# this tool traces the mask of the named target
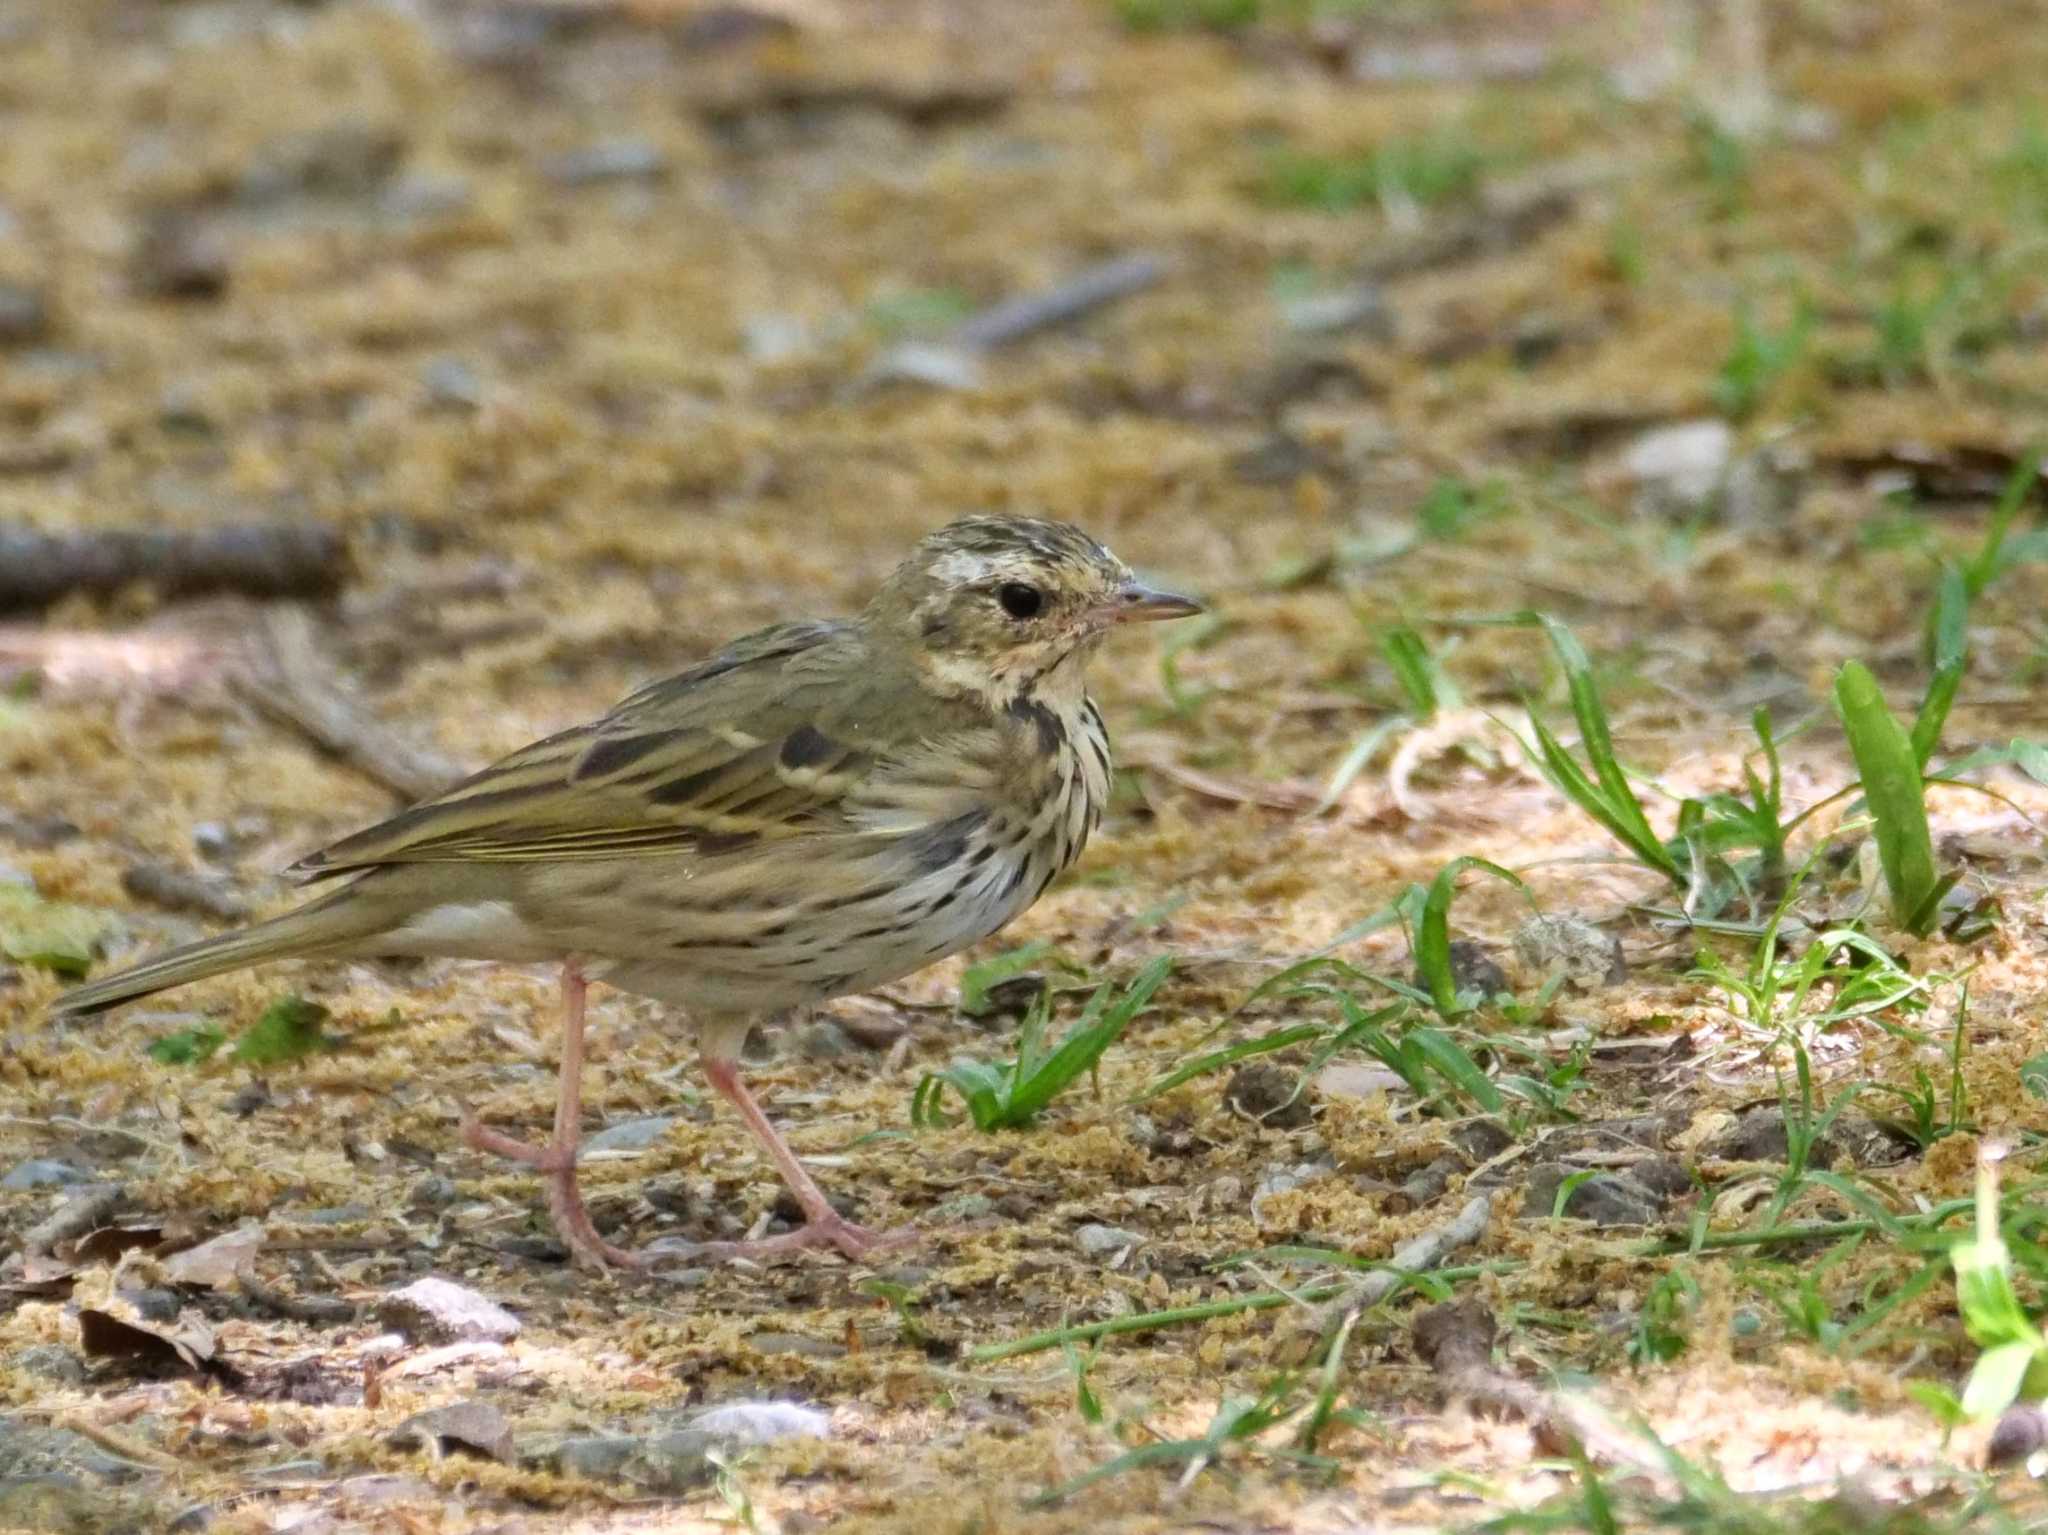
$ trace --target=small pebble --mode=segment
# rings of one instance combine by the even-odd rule
[[[643,1152],[658,1144],[677,1121],[677,1116],[651,1116],[621,1122],[608,1126],[585,1139],[583,1146],[584,1152]]]
[[[799,1357],[819,1359],[836,1359],[844,1357],[846,1350],[843,1344],[815,1339],[804,1335],[775,1331],[764,1331],[753,1334],[747,1341],[748,1346],[757,1353],[768,1355],[791,1355]]]
[[[1546,979],[1559,974],[1571,985],[1585,990],[1617,985],[1627,979],[1628,968],[1619,937],[1583,919],[1569,914],[1540,916],[1530,919],[1514,934],[1513,945],[1522,964]]]
[[[484,386],[473,368],[461,359],[453,357],[440,357],[429,362],[422,371],[422,382],[431,404],[439,408],[473,411],[483,402]]]
[[[136,287],[146,295],[166,299],[196,301],[220,299],[230,281],[230,261],[225,241],[218,231],[192,215],[175,213],[161,215],[152,222],[139,242],[134,265]]]
[[[23,1348],[8,1356],[6,1362],[9,1367],[27,1376],[61,1386],[79,1386],[86,1381],[88,1372],[83,1360],[71,1350],[58,1344],[39,1344]]]
[[[426,1211],[443,1209],[452,1204],[460,1197],[459,1188],[450,1178],[436,1174],[429,1174],[418,1180],[409,1192],[408,1203],[412,1209]]]
[[[543,173],[551,180],[563,186],[581,186],[610,182],[655,180],[664,177],[669,169],[669,159],[659,148],[640,140],[620,139],[595,144],[549,159],[542,164]]]
[[[381,1324],[425,1342],[488,1341],[507,1342],[522,1330],[517,1317],[478,1292],[438,1276],[427,1276],[383,1297],[376,1311]]]
[[[1074,1239],[1084,1255],[1093,1258],[1104,1258],[1142,1243],[1145,1239],[1142,1233],[1101,1223],[1090,1223],[1077,1228]]]
[[[0,347],[37,345],[48,339],[51,329],[51,318],[47,300],[41,290],[13,282],[0,282]]]
[[[1476,940],[1454,939],[1448,944],[1453,991],[1460,997],[1475,995],[1487,999],[1512,991],[1507,977],[1486,946]],[[1417,987],[1426,991],[1430,985],[1419,969],[1414,978]]]
[[[1311,1107],[1304,1092],[1297,1092],[1297,1074],[1267,1062],[1253,1062],[1241,1066],[1234,1072],[1223,1094],[1225,1105],[1238,1114],[1272,1128],[1284,1129],[1295,1128],[1308,1123],[1311,1117]]]
[[[739,1445],[762,1445],[793,1438],[827,1438],[830,1434],[830,1414],[798,1403],[772,1401],[764,1402],[733,1402],[707,1409],[691,1420],[692,1428]]]
[[[30,1159],[19,1163],[0,1179],[0,1189],[18,1191],[91,1182],[90,1175],[63,1161],[52,1159]]]

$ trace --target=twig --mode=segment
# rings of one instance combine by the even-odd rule
[[[271,1286],[250,1273],[237,1275],[237,1282],[243,1293],[254,1306],[287,1319],[317,1325],[336,1325],[354,1321],[358,1315],[358,1307],[336,1296],[295,1296]]]
[[[961,322],[935,343],[910,342],[897,346],[875,362],[854,384],[856,391],[893,383],[919,383],[948,388],[974,388],[979,380],[979,359],[984,353],[1077,318],[1110,303],[1144,290],[1162,279],[1170,268],[1162,256],[1135,252],[1086,267],[1046,290],[1006,299]]]
[[[1347,1282],[1324,1303],[1317,1319],[1326,1332],[1347,1318],[1382,1302],[1413,1274],[1438,1268],[1448,1253],[1478,1241],[1484,1233],[1492,1214],[1492,1196],[1483,1194],[1473,1197],[1451,1221],[1418,1235],[1395,1251],[1386,1267]]]
[[[338,530],[316,523],[241,524],[189,533],[122,529],[51,535],[20,527],[0,527],[0,612],[40,608],[76,592],[110,594],[132,584],[147,584],[165,597],[224,591],[266,598],[322,596],[337,590],[347,574],[346,547]]]
[[[297,609],[279,608],[266,615],[259,645],[250,647],[249,665],[236,679],[257,704],[322,747],[407,799],[419,799],[462,776],[464,769],[434,751],[399,738],[360,710],[345,679],[317,652],[309,618]]]
[[[972,1350],[965,1356],[969,1363],[987,1363],[1054,1348],[1066,1343],[1087,1343],[1104,1337],[1156,1330],[1165,1327],[1249,1312],[1324,1301],[1357,1288],[1354,1282],[1329,1282],[1289,1293],[1266,1292],[1084,1324],[1071,1325]],[[1449,1280],[1468,1279],[1499,1270],[1502,1264],[1483,1264],[1439,1269],[1438,1277]],[[1409,1280],[1408,1273],[1383,1272],[1370,1276],[1387,1280],[1379,1298],[1386,1299]]]
[[[49,1253],[56,1244],[79,1236],[103,1224],[125,1197],[125,1189],[119,1184],[110,1183],[90,1186],[79,1191],[61,1205],[50,1215],[23,1234],[22,1251],[26,1253]]]
[[[1163,279],[1169,269],[1165,260],[1156,254],[1140,252],[1115,257],[1080,270],[1050,288],[1004,300],[958,324],[946,337],[944,344],[965,350],[984,350],[1006,345],[1041,330],[1071,321],[1095,309],[1145,290]]]

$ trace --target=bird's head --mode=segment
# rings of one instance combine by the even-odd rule
[[[1182,617],[1203,611],[1200,602],[1145,586],[1110,550],[1068,523],[1018,517],[985,516],[959,520],[927,536],[893,572],[868,608],[868,623],[909,643],[930,685],[946,693],[982,696],[999,707],[1024,694],[1070,685],[1078,694],[1080,666],[1109,629],[1121,623]]]

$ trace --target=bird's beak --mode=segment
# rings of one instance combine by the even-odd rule
[[[1205,612],[1204,604],[1192,598],[1164,591],[1134,581],[1128,583],[1096,610],[1103,624],[1175,619]]]

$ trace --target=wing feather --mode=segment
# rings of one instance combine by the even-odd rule
[[[554,860],[693,853],[709,858],[767,841],[823,832],[870,829],[849,816],[849,802],[891,749],[917,739],[916,729],[897,741],[873,701],[888,688],[851,624],[782,625],[740,641],[696,668],[641,688],[603,717],[532,744],[424,802],[295,864],[290,873],[315,879],[389,862]]]

